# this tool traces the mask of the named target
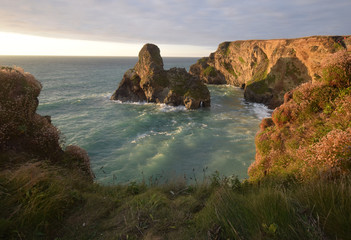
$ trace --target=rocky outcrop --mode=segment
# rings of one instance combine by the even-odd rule
[[[142,101],[158,103],[163,103],[174,106],[183,105],[188,109],[195,109],[201,107],[206,107],[210,106],[210,95],[206,86],[200,81],[198,77],[190,74],[183,68],[172,68],[169,70],[164,70],[163,65],[163,61],[160,55],[160,50],[156,45],[150,44],[145,44],[139,53],[139,58],[134,68],[127,71],[124,76],[118,88],[111,97],[111,100],[130,101],[135,102]]]
[[[315,36],[296,39],[258,40],[254,40],[227,42],[221,43],[216,51],[208,57],[198,60],[198,62],[190,67],[190,73],[199,77],[203,82],[211,84],[228,84],[244,88],[245,100],[267,104],[271,109],[276,107],[283,103],[285,93],[305,82],[315,81],[321,78],[321,61],[337,51],[344,49],[351,51],[351,36]]]
[[[263,119],[256,137],[256,155],[255,162],[247,169],[251,181],[260,180],[267,175],[274,177],[291,177],[303,180],[315,177],[338,177],[351,174],[351,54],[344,51],[339,51],[326,60],[327,66],[323,68],[323,77],[318,81],[305,83],[285,94],[284,103],[274,110],[271,118]]]
[[[23,69],[16,67],[0,67],[0,157],[0,168],[8,168],[25,161],[49,161],[55,164],[63,164],[72,167],[76,167],[92,180],[94,175],[90,168],[90,163],[89,158],[85,151],[79,147],[75,146],[69,146],[65,152],[61,147],[60,132],[56,127],[51,124],[51,120],[49,116],[42,116],[36,113],[37,108],[39,103],[38,99],[42,86],[32,75],[23,71]]]

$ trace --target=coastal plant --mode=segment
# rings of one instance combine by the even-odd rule
[[[240,56],[238,57],[240,58],[238,58],[241,63],[244,64],[246,63],[244,59]]]
[[[199,230],[208,229],[208,235],[213,239],[320,239],[321,235],[321,230],[318,225],[310,222],[312,218],[300,213],[300,205],[296,202],[293,191],[289,190],[282,190],[270,184],[259,187],[252,185],[246,186],[245,190],[240,193],[236,192],[225,186],[220,188],[213,194],[205,208],[195,218]]]
[[[1,178],[4,190],[0,195],[1,209],[1,218],[6,219],[9,223],[3,233],[10,239],[14,232],[19,237],[37,238],[44,234],[50,234],[56,230],[55,225],[63,220],[68,211],[81,202],[81,197],[78,191],[74,190],[71,185],[75,181],[71,178],[66,178],[57,174],[52,174],[53,169],[49,166],[45,167],[43,163],[29,163],[22,166],[12,172],[2,173]],[[79,174],[75,176],[79,178]]]
[[[256,162],[250,166],[248,171],[251,181],[256,181],[268,175],[281,176],[292,174],[301,179],[309,179],[322,173],[327,176],[337,176],[349,174],[350,168],[350,155],[349,151],[350,141],[349,130],[351,123],[351,98],[349,69],[351,62],[350,55],[343,51],[339,51],[332,56],[324,68],[325,76],[318,82],[304,83],[284,96],[284,104],[275,109],[272,115],[273,124],[261,129],[256,138]]]
[[[300,209],[306,213],[309,217],[308,221],[315,225],[319,225],[320,229],[324,232],[324,239],[328,238],[333,239],[348,239],[351,235],[351,230],[349,227],[351,224],[351,201],[350,197],[351,191],[350,176],[346,176],[339,179],[330,181],[331,180],[325,180],[318,179],[313,181],[308,184],[305,184],[299,187],[292,193],[292,197],[298,202]]]
[[[328,84],[335,87],[340,88],[346,88],[351,86],[351,55],[345,50],[341,51],[339,51],[331,56],[331,57],[323,62],[324,67],[323,72],[323,80]]]
[[[216,69],[212,66],[208,66],[203,72],[204,76],[211,77],[216,77],[217,75]]]
[[[338,176],[342,175],[349,174],[351,169],[351,128],[349,128],[344,131],[339,129],[336,129],[330,132],[318,142],[312,145],[308,148],[300,151],[305,161],[306,166],[303,170],[310,169],[319,169],[322,173],[327,174],[333,174]]]

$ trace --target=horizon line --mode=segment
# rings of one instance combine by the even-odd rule
[[[0,54],[0,57],[109,57],[113,58],[113,57],[132,58],[138,58],[138,56],[126,56],[108,55],[29,55],[23,54],[25,55],[17,54],[10,55],[6,54]],[[201,58],[206,56],[160,56],[163,58]]]

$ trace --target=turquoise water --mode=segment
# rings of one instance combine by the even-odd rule
[[[16,65],[33,74],[42,84],[43,88],[39,98],[40,103],[38,110],[39,114],[52,116],[53,124],[60,129],[67,145],[76,144],[87,150],[91,159],[91,164],[98,181],[105,184],[135,181],[151,177],[166,180],[171,180],[184,177],[201,179],[205,169],[205,174],[209,175],[217,170],[224,176],[236,175],[241,179],[247,177],[247,169],[254,160],[255,154],[254,138],[261,119],[268,116],[270,112],[266,107],[260,104],[246,103],[243,98],[243,93],[241,89],[229,86],[209,86],[212,107],[208,109],[192,110],[187,110],[183,107],[174,107],[144,103],[124,103],[108,100],[117,87],[125,71],[135,65],[137,58],[105,57],[10,57],[0,56],[0,65]],[[164,58],[165,68],[178,67],[184,67],[188,69],[190,65],[196,62],[197,58]]]

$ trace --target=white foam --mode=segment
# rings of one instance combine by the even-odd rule
[[[266,105],[258,103],[250,103],[251,107],[252,105],[252,110],[257,117],[261,120],[262,119],[271,117],[273,110],[269,109]]]
[[[123,104],[140,105],[151,105],[158,106],[158,109],[162,112],[174,112],[187,111],[186,107],[181,105],[179,106],[172,106],[165,104],[154,103],[148,102],[142,101],[144,102],[137,102],[127,101],[123,102],[119,100],[111,100],[114,102],[119,104]]]
[[[107,92],[103,93],[98,93],[88,94],[84,94],[80,95],[78,100],[92,99],[95,98],[102,98],[107,99],[105,98],[109,99],[112,94],[110,92]]]
[[[184,106],[172,106],[165,104],[158,104],[160,107],[160,111],[163,112],[172,112],[187,111],[186,107]]]
[[[127,101],[123,102],[120,100],[110,100],[113,102],[120,104],[136,105],[151,105],[155,103],[149,103],[144,101],[142,102],[137,102]]]
[[[138,134],[137,136],[133,141],[132,139],[131,143],[137,143],[137,142],[142,140],[148,137],[159,135],[163,135],[168,136],[174,135],[172,133],[168,132],[155,132],[151,130],[152,131],[146,132],[148,133]]]

